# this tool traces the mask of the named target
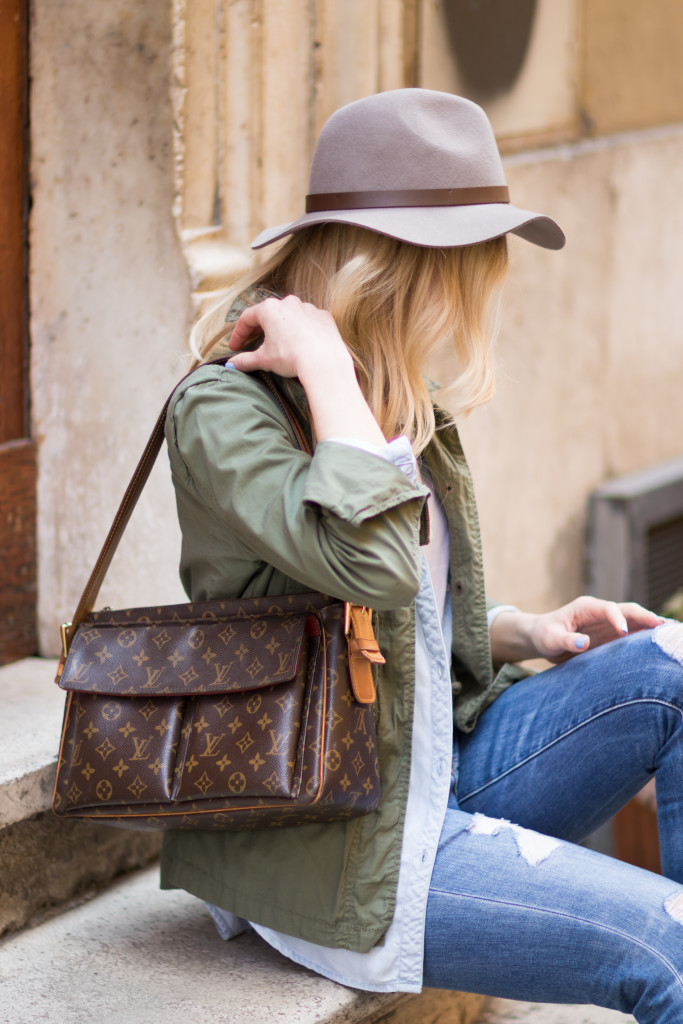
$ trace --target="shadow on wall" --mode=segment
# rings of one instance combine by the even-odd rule
[[[511,89],[524,66],[537,8],[537,0],[444,0],[443,9],[445,25],[451,48],[468,94],[480,101],[488,100]]]

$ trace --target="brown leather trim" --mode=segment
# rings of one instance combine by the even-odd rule
[[[51,804],[54,808],[56,798],[59,779],[59,771],[63,763],[67,763],[63,757],[63,752],[66,741],[66,725],[69,715],[70,707],[73,697],[73,692],[68,692],[66,698],[59,752],[57,762],[57,770],[54,781]]]
[[[357,209],[473,205],[493,203],[510,203],[508,186],[482,186],[457,188],[409,190],[383,190],[309,194],[306,198],[306,213],[327,212]]]
[[[375,653],[379,652],[379,647],[375,638],[352,638],[349,639],[349,649],[354,653],[358,653],[362,654],[366,652],[371,652]]]
[[[374,636],[370,609],[353,604],[350,608],[351,622],[351,634],[348,638],[349,648],[349,668],[352,688],[356,701],[361,704],[372,704],[376,698],[374,680],[370,663],[384,663],[385,660],[381,654]]]

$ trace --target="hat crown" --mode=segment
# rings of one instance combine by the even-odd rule
[[[550,218],[512,205],[493,131],[484,111],[475,103],[452,94],[423,89],[399,89],[376,94],[344,106],[329,118],[320,134],[313,161],[304,215],[291,222],[263,230],[251,245],[258,249],[299,230],[328,223],[346,224],[371,230],[417,246],[447,247],[473,245],[511,232],[546,248],[561,248],[565,241],[561,228]]]
[[[322,129],[312,164],[309,188],[310,194],[397,189],[444,189],[505,185],[505,176],[492,129],[484,111],[476,103],[451,94],[415,88],[384,92],[350,103],[331,116]]]

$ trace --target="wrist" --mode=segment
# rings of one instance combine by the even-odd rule
[[[327,400],[339,390],[347,392],[359,387],[351,354],[344,344],[337,346],[323,346],[308,355],[297,368],[297,376],[305,390],[309,401],[318,394]]]
[[[334,366],[334,362],[321,361],[314,366],[307,366],[304,375],[299,377],[306,394],[316,440],[321,441],[337,437],[352,438],[378,446],[384,446],[386,440],[363,394],[357,379],[353,362],[349,353],[347,363],[342,362]]]
[[[506,612],[518,612],[521,610],[517,606],[508,604],[497,604],[487,609],[487,619],[489,631],[496,619],[502,614]]]
[[[507,662],[514,663],[536,657],[538,653],[534,637],[534,630],[537,618],[534,614],[523,612],[513,608],[505,608],[496,617],[490,628],[490,643],[493,662],[498,665]]]

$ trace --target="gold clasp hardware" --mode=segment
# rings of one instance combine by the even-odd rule
[[[68,631],[72,624],[71,622],[61,624],[60,628],[60,632],[62,648],[62,659],[66,660],[68,653]]]
[[[67,623],[63,623],[60,627],[61,644],[62,648],[61,655],[58,665],[55,679],[55,683],[59,684],[62,673],[68,654],[68,631],[73,624],[69,622]]]

